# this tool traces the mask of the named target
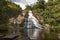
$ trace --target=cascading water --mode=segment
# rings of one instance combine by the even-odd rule
[[[25,21],[24,26],[24,27],[28,29],[26,30],[29,38],[32,39],[37,39],[41,30],[43,29],[42,26],[43,25],[40,25],[38,20],[33,16],[32,11],[29,11],[28,15],[29,15],[27,19],[26,20],[28,21]]]

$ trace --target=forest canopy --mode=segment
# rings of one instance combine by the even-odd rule
[[[12,17],[18,17],[16,16],[22,12],[22,11],[21,7],[18,5],[17,5],[14,3],[10,1],[6,0],[0,0],[0,24],[4,24],[8,23],[8,19]]]

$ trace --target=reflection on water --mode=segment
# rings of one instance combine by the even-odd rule
[[[26,32],[26,33],[30,39],[37,39],[37,37],[38,37],[40,32],[43,28],[42,29],[42,25],[40,25],[38,20],[33,16],[32,11],[29,11],[28,15],[29,15],[27,19],[26,19],[24,23],[24,27],[27,28],[25,32]]]

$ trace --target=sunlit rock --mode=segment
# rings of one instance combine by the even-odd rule
[[[16,20],[17,24],[21,24],[24,20],[24,17],[20,15],[16,18]]]
[[[12,17],[13,18],[9,18],[9,24],[13,23],[14,22],[14,18]]]

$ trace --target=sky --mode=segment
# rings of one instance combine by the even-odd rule
[[[12,2],[17,3],[15,4],[20,5],[20,7],[24,10],[26,7],[26,5],[30,5],[36,3],[38,1],[36,0],[12,0]],[[44,0],[47,2],[49,0]]]

